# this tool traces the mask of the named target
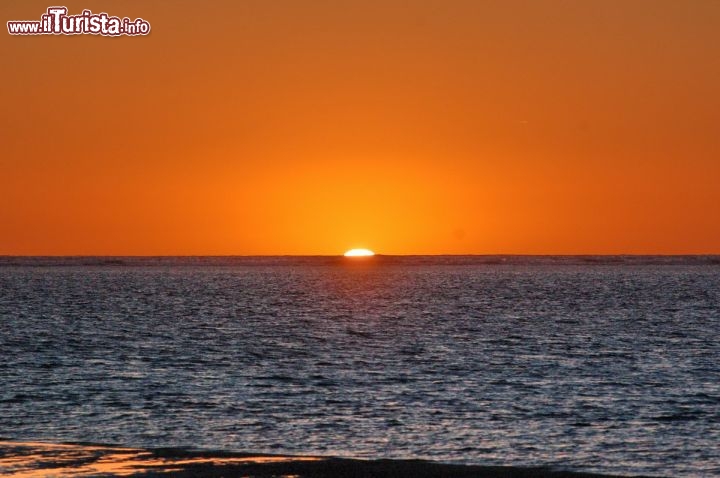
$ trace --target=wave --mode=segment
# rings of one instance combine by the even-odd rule
[[[453,478],[487,477],[524,478],[600,478],[607,475],[561,470],[545,467],[520,467],[464,465],[448,464],[416,459],[399,460],[381,459],[362,460],[358,459],[316,456],[295,456],[196,450],[184,448],[164,448],[146,449],[84,443],[63,443],[59,444],[36,442],[0,441],[0,473],[8,477],[29,475],[86,477],[95,476],[119,476],[148,477],[152,476],[187,477],[252,476],[256,478],[267,478],[279,476],[295,476],[299,478],[318,478],[331,476],[387,478],[401,476],[410,476],[418,478],[440,477]]]

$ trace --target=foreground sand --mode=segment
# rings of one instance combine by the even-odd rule
[[[610,475],[601,475],[556,471],[540,468],[526,468],[448,465],[418,460],[360,460],[305,456],[264,455],[218,452],[202,452],[179,449],[144,449],[82,444],[55,444],[31,442],[0,441],[0,475],[16,478],[27,477],[66,477],[121,476],[147,477],[156,476],[183,477],[329,478],[334,477],[364,478],[417,477],[497,477],[514,478],[545,477],[590,478]]]

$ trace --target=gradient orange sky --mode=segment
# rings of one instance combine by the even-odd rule
[[[153,31],[148,37],[10,36],[4,24],[9,20],[37,20],[52,3],[20,0],[1,2],[0,71],[0,254],[25,255],[339,254],[356,246],[387,254],[447,254],[720,253],[720,1],[568,1],[396,0],[76,1],[60,2],[74,15],[85,9],[150,21]]]

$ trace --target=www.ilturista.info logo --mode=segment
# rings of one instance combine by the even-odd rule
[[[106,13],[93,14],[90,10],[84,10],[80,15],[67,15],[67,7],[48,7],[47,13],[42,15],[40,21],[7,21],[8,32],[13,35],[67,35],[88,34],[108,36],[115,36],[126,35],[130,36],[145,35],[150,33],[150,23],[140,18],[133,21],[127,18],[121,18],[114,16],[110,16]]]

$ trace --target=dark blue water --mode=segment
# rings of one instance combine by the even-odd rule
[[[324,454],[363,457],[416,457],[475,464],[550,465],[567,469],[673,476],[720,475],[720,267],[715,259],[626,259],[438,258],[349,260],[323,258],[142,260],[6,259],[0,267],[0,436],[15,439],[104,442],[138,446],[180,446],[247,451]]]

